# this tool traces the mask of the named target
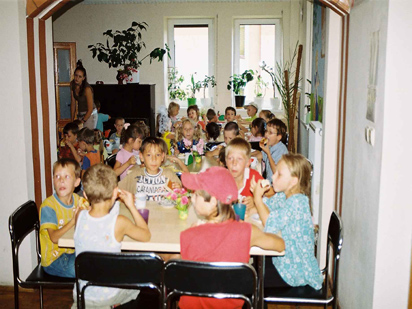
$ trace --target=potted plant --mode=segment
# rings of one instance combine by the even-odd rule
[[[214,88],[216,85],[215,77],[212,75],[213,76],[209,76],[205,75],[205,79],[202,81],[201,82],[201,86],[203,89],[203,99],[201,99],[203,108],[204,107],[212,107],[213,105],[213,98],[209,97],[210,98],[206,98],[206,87],[207,89],[210,85],[210,88]]]
[[[244,70],[246,71],[241,74],[235,74],[231,76],[227,86],[227,89],[233,91],[235,95],[235,103],[237,108],[242,108],[244,105],[245,101],[245,97],[243,94],[244,89],[247,83],[253,80],[254,72],[253,70]]]
[[[184,80],[183,74],[179,76],[177,68],[173,67],[171,67],[170,69],[169,67],[169,72],[168,76],[169,82],[168,86],[169,98],[171,100],[178,100],[180,101],[185,100],[187,95],[185,91],[182,89],[180,87]]]
[[[120,68],[118,71],[118,77],[119,83],[124,76],[130,82],[139,83],[138,69],[144,60],[149,57],[150,63],[154,60],[162,61],[165,54],[167,54],[170,59],[169,48],[165,43],[165,49],[161,48],[155,48],[148,54],[142,58],[139,58],[139,54],[146,46],[142,38],[142,32],[147,30],[148,25],[144,22],[140,23],[133,21],[131,27],[123,31],[118,30],[114,31],[110,29],[102,34],[107,37],[106,44],[100,43],[88,46],[93,58],[97,57],[97,61],[107,63],[109,67]],[[110,45],[109,40],[113,42]]]
[[[196,105],[196,99],[195,94],[196,96],[196,91],[200,91],[201,87],[202,86],[200,81],[196,82],[195,83],[194,76],[196,73],[192,74],[191,75],[191,82],[188,86],[188,89],[190,93],[190,97],[188,99],[188,106],[195,105]]]
[[[265,93],[266,95],[266,88],[268,84],[264,81],[260,74],[256,71],[257,76],[256,81],[254,93],[255,93],[255,97],[254,101],[260,108],[261,109],[263,104]]]

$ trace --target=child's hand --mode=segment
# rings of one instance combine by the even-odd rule
[[[80,148],[77,150],[79,155],[82,157],[84,157],[86,154],[86,152],[85,152],[81,149]]]
[[[174,150],[175,155],[181,154],[180,153],[180,152],[176,146],[175,145]]]
[[[181,189],[181,185],[180,184],[176,182],[172,182],[172,189]]]
[[[118,195],[119,197],[123,202],[129,209],[133,207],[134,207],[134,196],[129,192],[125,190],[118,189]]]
[[[253,193],[254,197],[262,197],[265,193],[265,192],[269,190],[270,187],[268,186],[264,188],[262,188],[261,184],[262,180],[260,180],[257,182],[255,181],[255,177],[253,176],[250,187],[251,190],[251,192],[253,187]]]
[[[239,120],[243,120],[242,119],[241,115],[237,115],[236,114],[235,119]]]
[[[270,153],[269,147],[266,143],[266,146],[263,141],[262,143],[263,140],[263,138],[259,144],[260,148],[261,146],[262,151],[266,153],[269,157]]]
[[[253,208],[255,207],[254,200],[253,201],[253,196],[246,196],[248,197],[244,197],[244,200],[243,198],[242,203],[246,205],[248,211]]]
[[[131,156],[127,162],[130,164],[128,165],[135,165],[136,163],[136,159],[134,155],[132,156]]]

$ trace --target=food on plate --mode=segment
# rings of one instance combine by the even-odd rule
[[[261,186],[262,188],[266,188],[266,187],[270,186],[270,181],[266,179],[263,179],[261,182]]]

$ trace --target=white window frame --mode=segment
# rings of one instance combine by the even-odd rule
[[[170,49],[170,55],[171,59],[168,60],[168,67],[175,67],[175,57],[174,34],[174,27],[177,25],[208,25],[208,64],[208,76],[215,75],[215,30],[214,25],[215,23],[214,18],[203,18],[199,19],[195,18],[172,18],[168,20],[167,35],[167,43]],[[165,92],[165,102],[169,102],[169,94],[167,89],[168,85],[168,78],[166,75]],[[209,88],[209,96],[215,100],[215,88]],[[187,108],[187,100],[186,99],[180,107]]]
[[[281,25],[281,19],[273,17],[274,18],[242,18],[234,19],[234,45],[233,70],[232,74],[238,74],[243,72],[239,72],[240,62],[240,56],[239,52],[240,48],[240,25],[275,25],[275,48],[274,63],[282,61],[283,39],[283,33]],[[263,107],[265,108],[265,106],[269,107],[270,106],[265,104]],[[276,90],[276,97],[278,97],[278,94]]]

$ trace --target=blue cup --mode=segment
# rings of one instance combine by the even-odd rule
[[[233,208],[235,212],[239,217],[239,219],[244,221],[245,218],[246,206],[245,204],[238,203],[233,205]]]

